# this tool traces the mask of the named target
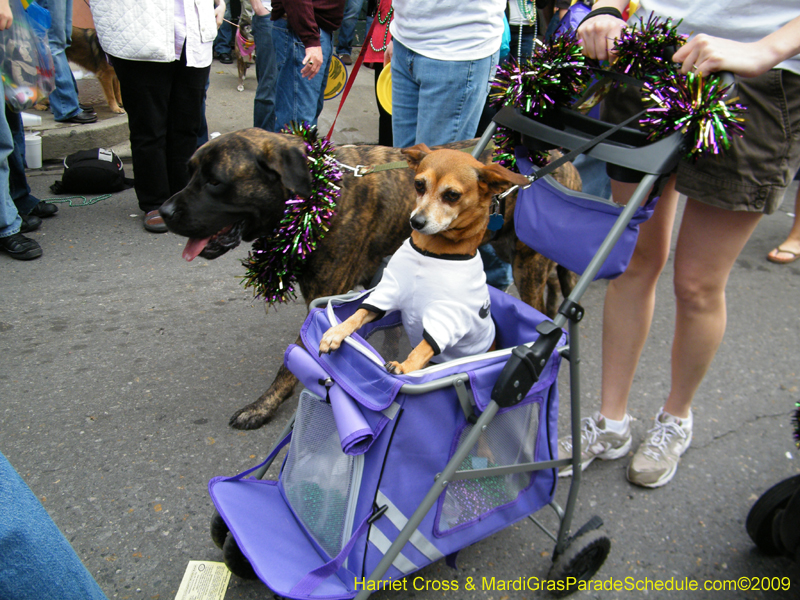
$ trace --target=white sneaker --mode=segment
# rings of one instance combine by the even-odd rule
[[[582,419],[581,432],[581,472],[596,458],[607,460],[616,459],[626,455],[630,451],[631,443],[630,418],[626,414],[626,422],[625,431],[621,434],[605,430],[605,418],[597,411],[593,416]],[[572,436],[568,436],[558,442],[558,459],[572,458],[573,447]],[[573,472],[572,464],[559,469],[559,477],[571,476]]]
[[[644,487],[655,488],[667,484],[674,476],[681,456],[689,447],[692,437],[692,419],[681,419],[665,413],[662,408],[655,419],[655,426],[649,430],[645,439],[636,451],[627,471],[627,477],[630,482]]]

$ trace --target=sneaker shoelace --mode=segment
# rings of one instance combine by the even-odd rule
[[[599,434],[599,431],[593,418],[591,417],[582,418],[581,434],[582,450],[585,450],[595,443]],[[572,438],[571,436],[563,441],[563,446],[567,452],[571,452],[573,447],[572,442]]]
[[[648,435],[647,448],[643,451],[643,455],[656,461],[658,461],[663,454],[672,438],[676,435],[685,440],[687,435],[681,426],[676,423],[672,422],[665,423],[657,420],[655,426],[648,431]]]

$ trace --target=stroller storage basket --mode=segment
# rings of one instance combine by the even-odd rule
[[[294,345],[286,351],[285,363],[304,385],[289,448],[278,482],[241,477],[213,479],[208,486],[214,503],[258,576],[277,594],[291,598],[352,598],[357,594],[473,426],[474,417],[489,405],[491,390],[513,347],[536,339],[536,326],[547,318],[525,304],[490,287],[492,312],[498,330],[497,351],[438,365],[410,374],[394,377],[383,366],[386,361],[404,357],[410,348],[397,312],[364,326],[332,354],[319,356],[315,350],[324,331],[353,312],[369,294],[311,311],[301,331],[304,348]],[[450,481],[383,578],[399,579],[508,526],[552,501],[557,479],[555,469],[529,470],[521,473],[499,469],[477,478]],[[514,466],[556,459],[559,355],[556,351],[549,359],[539,381],[516,407],[500,410],[461,462],[460,472]]]
[[[624,207],[596,197],[567,189],[547,174],[518,192],[514,215],[515,228],[518,238],[531,248],[575,273],[583,274],[591,260],[596,254],[611,228],[617,221]],[[652,216],[656,201],[654,197],[644,205],[638,208],[598,272],[593,279],[613,279],[624,272],[632,256],[638,236],[639,225]],[[526,148],[518,148],[516,154],[518,168],[523,175],[533,175],[537,169],[529,160]]]

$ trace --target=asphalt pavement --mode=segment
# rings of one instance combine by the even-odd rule
[[[54,196],[48,187],[62,175],[58,155],[27,175],[36,196],[59,203],[59,212],[31,236],[41,244],[45,255],[34,262],[18,262],[0,254],[0,351],[0,448],[34,491],[110,599],[173,599],[190,560],[222,560],[207,531],[213,508],[206,486],[210,477],[236,474],[260,461],[293,413],[296,396],[262,429],[244,432],[228,427],[230,414],[259,396],[271,382],[288,344],[294,342],[305,313],[302,301],[268,310],[239,284],[244,246],[214,261],[182,259],[183,237],[145,233],[133,191],[71,199]],[[800,473],[800,454],[794,444],[791,417],[800,393],[800,264],[781,266],[765,261],[766,253],[782,240],[791,225],[794,186],[782,209],[762,221],[733,268],[727,292],[728,322],[726,337],[694,403],[694,438],[672,483],[656,491],[634,487],[624,479],[628,458],[594,464],[584,474],[574,518],[576,528],[597,514],[612,542],[611,553],[595,579],[609,586],[619,580],[635,589],[582,591],[574,598],[669,598],[677,592],[653,591],[654,582],[689,579],[699,582],[700,590],[678,595],[690,598],[797,598],[800,594],[800,567],[789,559],[768,557],[756,550],[744,527],[749,509],[764,491],[782,479]],[[539,592],[482,589],[482,578],[508,581],[547,576],[554,543],[526,520],[460,552],[458,572],[439,562],[420,571],[423,582],[459,580],[461,591],[414,590],[376,593],[376,598],[477,598],[489,600],[541,597]],[[642,439],[667,392],[673,316],[670,261],[659,283],[655,320],[635,381],[630,403],[635,443]],[[251,69],[243,92],[236,92],[236,68],[213,62],[207,109],[210,131],[227,132],[251,126],[255,82]],[[583,412],[593,411],[598,403],[603,282],[596,282],[583,297],[586,314],[581,329]],[[377,118],[371,70],[361,72],[334,131],[333,143],[377,142]],[[97,126],[71,126],[76,147],[82,128],[94,128],[101,142],[127,157],[125,139],[114,129],[124,117],[107,114]],[[225,598],[254,600],[273,597],[262,583],[232,578]],[[338,99],[327,102],[319,130],[326,133],[338,106]],[[562,374],[562,431],[566,428],[568,385],[565,368]],[[790,590],[761,591],[754,588],[784,579]],[[731,591],[731,580],[749,584],[754,589]],[[563,503],[568,487],[562,479],[556,498]],[[478,584],[475,591],[463,589],[468,577]],[[540,519],[553,524],[550,509],[543,510]],[[704,586],[727,588],[725,592],[703,591]],[[126,175],[136,175],[127,160]]]

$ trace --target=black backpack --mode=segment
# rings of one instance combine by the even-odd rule
[[[85,194],[118,192],[133,187],[133,180],[125,178],[122,159],[110,149],[95,148],[90,150],[79,151],[66,157],[64,161],[64,170],[61,181],[56,181],[50,188],[52,192],[57,194],[72,193]]]

